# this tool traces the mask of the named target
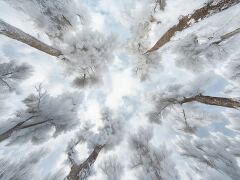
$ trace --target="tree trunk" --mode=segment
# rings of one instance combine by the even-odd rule
[[[36,116],[32,116],[27,119],[21,122],[20,122],[13,127],[6,131],[0,134],[0,142],[4,141],[5,140],[11,136],[13,132],[19,130],[17,129],[21,129],[22,125],[26,122],[30,120],[35,117],[38,117]]]
[[[7,23],[0,19],[0,34],[2,34],[12,39],[14,39],[30,46],[43,52],[48,54],[52,56],[58,57],[64,54],[59,50],[52,47],[40,41],[34,37],[13,26]]]
[[[176,32],[181,31],[190,26],[195,22],[201,21],[202,20],[212,15],[222,11],[240,2],[240,0],[213,0],[201,8],[196,10],[191,14],[181,17],[181,18],[178,23],[170,28],[157,42],[153,47],[146,52],[147,53],[149,53],[157,50],[163,46],[170,41],[173,36],[174,36]]]
[[[232,98],[215,97],[210,96],[206,96],[199,94],[201,95],[197,95],[192,97],[185,98],[181,101],[178,103],[182,104],[192,102],[197,102],[209,105],[213,105],[218,106],[232,108],[236,108],[240,107],[240,101],[232,99]]]
[[[69,173],[66,178],[68,180],[73,180],[86,179],[82,177],[79,177],[79,175],[82,171],[84,174],[84,170],[87,174],[88,173],[92,165],[93,165],[97,158],[99,153],[102,149],[105,146],[101,145],[97,145],[97,147],[96,145],[93,151],[89,156],[83,163],[79,165],[75,164],[73,164]]]

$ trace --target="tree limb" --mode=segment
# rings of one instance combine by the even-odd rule
[[[185,98],[177,103],[181,104],[193,102],[197,102],[209,105],[213,105],[218,106],[232,108],[236,108],[240,107],[240,101],[232,99],[232,98],[215,97],[211,96],[205,96],[201,94],[198,95],[186,98]]]
[[[12,39],[14,39],[30,46],[43,52],[48,54],[52,56],[58,57],[64,54],[59,50],[48,45],[40,41],[34,37],[11,25],[7,23],[0,19],[0,34],[2,34]]]
[[[239,28],[235,29],[235,30],[221,36],[220,39],[213,42],[210,44],[218,44],[226,40],[239,33],[240,33],[240,28]]]
[[[17,129],[21,129],[22,125],[26,122],[30,120],[35,117],[38,117],[38,115],[34,115],[36,116],[32,116],[23,121],[20,122],[13,127],[4,132],[0,134],[0,142],[1,142],[5,140],[11,136],[13,132],[19,130]]]
[[[156,43],[153,47],[149,49],[146,53],[149,53],[157,50],[163,46],[170,41],[172,37],[177,33],[175,32],[181,31],[189,27],[195,22],[201,21],[202,20],[210,16],[229,8],[230,7],[239,3],[240,3],[240,0],[214,0],[212,1],[211,1],[201,8],[196,10],[191,14],[184,16],[182,16],[178,23],[170,28]]]
[[[43,121],[42,121],[30,124],[23,126],[22,126],[17,129],[24,129],[38,125],[42,124],[53,121],[53,119],[48,119]]]

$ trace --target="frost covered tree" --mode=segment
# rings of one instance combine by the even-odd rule
[[[100,152],[109,150],[113,148],[119,144],[123,138],[124,134],[124,118],[114,116],[113,112],[109,108],[103,109],[101,114],[102,116],[101,118],[103,122],[103,126],[99,128],[97,132],[92,131],[89,125],[79,132],[76,137],[69,145],[67,151],[69,161],[71,166],[69,174],[66,177],[66,179],[71,180],[76,180],[80,179],[83,180],[88,178],[91,174],[93,170],[93,166]],[[87,159],[79,163],[76,159],[76,154],[77,152],[73,150],[78,144],[83,142],[87,143],[90,153]]]
[[[156,19],[155,14],[157,10],[157,6],[159,6],[159,2],[151,0],[145,0],[140,5],[138,1],[134,1],[133,5],[132,5],[135,11],[127,11],[126,15],[126,19],[132,23],[128,27],[131,34],[131,38],[129,38],[127,43],[126,48],[129,53],[130,57],[133,62],[133,73],[137,76],[143,81],[149,78],[151,72],[155,72],[162,66],[160,65],[161,57],[159,53],[145,54],[150,44],[149,35],[151,28],[154,24],[159,24],[158,20]]]
[[[32,72],[32,67],[26,63],[18,63],[17,61],[13,60],[9,60],[9,58],[0,53],[0,104],[1,108],[0,109],[0,113],[3,112],[8,109],[6,102],[7,99],[11,93],[15,92],[19,93],[20,91],[19,86],[21,82],[31,76]]]
[[[47,35],[52,45],[51,46],[34,37],[7,23],[0,19],[0,34],[4,35],[28,45],[32,47],[64,61],[63,61],[67,70],[68,74],[71,74],[75,77],[74,84],[82,87],[96,83],[100,81],[102,74],[102,72],[107,70],[113,59],[113,51],[117,46],[116,40],[115,36],[107,36],[102,33],[94,31],[89,28],[90,20],[91,19],[87,9],[72,0],[64,1],[65,2],[59,0],[55,1],[46,0],[42,1],[36,0],[21,1],[17,0],[6,0],[6,2],[16,9],[25,13],[34,24],[36,28]]]
[[[175,52],[177,52],[176,64],[180,67],[183,67],[194,72],[199,72],[208,70],[210,68],[215,68],[226,59],[229,55],[224,46],[223,43],[240,33],[240,29],[238,28],[234,30],[223,35],[219,37],[210,37],[206,38],[200,37],[194,34],[191,34],[187,35],[184,39],[177,43],[177,44],[173,50]],[[231,70],[231,66],[233,68],[234,61],[232,61],[227,69]],[[232,78],[234,78],[234,74],[233,72]]]
[[[3,179],[17,179],[21,180],[26,179],[32,179],[32,178],[34,175],[34,170],[37,171],[36,165],[41,161],[41,158],[45,156],[47,152],[46,153],[46,150],[39,149],[41,150],[31,152],[23,157],[19,158],[16,157],[14,160],[6,157],[2,157],[0,163],[0,178]]]
[[[31,66],[25,63],[22,63],[22,64],[15,62],[17,61],[10,60],[6,57],[2,55],[0,55],[0,92],[2,93],[11,91],[17,89],[19,83],[30,76],[32,71],[32,70]]]
[[[157,50],[163,46],[170,41],[175,34],[179,31],[183,31],[185,29],[189,27],[196,22],[198,22],[215,14],[225,10],[239,3],[239,1],[237,0],[211,0],[204,4],[204,6],[198,9],[197,9],[191,14],[186,15],[179,18],[179,22],[166,31],[160,39],[155,43],[153,47],[152,47],[146,52],[150,53],[153,52]]]
[[[172,159],[171,158],[171,154],[166,148],[164,145],[158,146],[160,147],[154,146],[154,145],[151,141],[153,137],[153,129],[151,128],[143,128],[141,126],[136,134],[132,134],[129,138],[129,145],[133,154],[131,159],[131,163],[130,167],[133,169],[137,169],[137,178],[142,180],[146,180],[150,179],[155,180],[161,180],[180,179],[178,172],[175,167],[175,165]]]
[[[1,126],[0,141],[8,139],[10,140],[10,143],[21,142],[25,142],[30,140],[35,143],[39,143],[47,140],[51,137],[55,137],[62,133],[63,133],[72,129],[79,125],[79,119],[77,114],[78,112],[78,108],[82,100],[81,94],[77,93],[67,93],[54,97],[50,96],[46,91],[44,91],[41,85],[36,87],[36,92],[30,95],[22,101],[27,108],[17,111],[15,117],[9,119],[4,122]]]
[[[147,114],[150,121],[157,123],[161,122],[161,119],[174,110],[179,113],[182,117],[186,128],[188,129],[191,125],[187,122],[187,118],[186,114],[188,114],[187,110],[195,112],[193,114],[197,120],[203,119],[204,115],[200,118],[198,109],[192,105],[197,104],[204,105],[217,106],[226,108],[237,109],[240,107],[240,102],[238,98],[231,98],[219,97],[203,95],[204,89],[201,88],[202,83],[204,83],[204,78],[202,79],[193,81],[189,83],[184,85],[180,84],[174,84],[170,85],[156,93],[157,92],[153,93],[150,99],[153,104],[153,109]],[[211,115],[207,113],[205,116],[210,119],[215,119],[213,118],[209,118]]]
[[[120,180],[123,174],[124,167],[123,166],[119,159],[116,155],[110,155],[107,157],[101,162],[100,167],[100,168],[106,177],[107,180]]]
[[[204,179],[209,175],[205,173],[208,172],[208,168],[212,168],[218,172],[223,173],[232,179],[235,180],[239,179],[240,175],[239,166],[236,157],[239,158],[239,152],[238,147],[240,142],[238,136],[234,138],[228,137],[220,133],[212,133],[208,138],[202,138],[195,136],[189,139],[189,137],[184,137],[180,138],[178,142],[180,149],[181,154],[186,157],[192,159],[191,167]],[[214,177],[210,175],[209,177]]]

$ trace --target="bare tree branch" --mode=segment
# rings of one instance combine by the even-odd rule
[[[13,132],[19,130],[17,129],[22,129],[22,125],[28,121],[35,117],[37,117],[37,114],[36,116],[32,116],[23,121],[20,122],[13,127],[4,132],[0,134],[0,142],[4,141],[5,140],[10,137],[13,133]]]
[[[48,54],[52,56],[58,57],[64,54],[59,50],[48,45],[40,41],[34,37],[13,26],[7,23],[0,19],[0,34],[2,34],[12,39],[14,39],[30,46],[43,52]]]
[[[191,14],[184,16],[182,16],[178,23],[170,28],[156,43],[153,47],[149,49],[146,53],[149,53],[157,50],[163,46],[170,41],[173,36],[174,36],[176,32],[181,31],[189,27],[194,23],[192,22],[197,22],[202,20],[212,15],[222,11],[229,8],[230,7],[239,3],[240,1],[240,0],[214,0],[212,1],[211,1],[201,8],[196,10]]]
[[[235,29],[235,30],[221,36],[219,40],[214,41],[212,44],[218,44],[226,40],[239,33],[240,33],[240,28],[239,28]]]
[[[18,129],[24,129],[32,127],[38,125],[42,124],[53,121],[53,119],[49,119],[42,121],[30,124],[23,126],[22,126]]]

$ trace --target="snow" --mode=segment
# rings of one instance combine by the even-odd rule
[[[18,91],[0,95],[0,101],[6,108],[0,107],[1,132],[11,126],[8,118],[14,119],[16,109],[27,109],[22,100],[34,91],[34,85],[41,83],[48,91],[50,100],[45,102],[43,113],[63,117],[56,120],[62,126],[67,118],[69,122],[67,130],[59,126],[59,133],[54,137],[55,128],[43,127],[36,131],[23,131],[15,137],[29,133],[38,137],[41,143],[37,145],[27,142],[23,145],[14,144],[10,146],[5,146],[9,141],[0,144],[0,155],[5,161],[19,159],[16,164],[17,173],[22,174],[18,167],[22,163],[31,165],[27,162],[30,153],[45,147],[48,152],[33,167],[26,167],[28,173],[40,180],[55,177],[60,180],[67,175],[70,169],[66,153],[70,140],[77,138],[76,134],[84,136],[84,142],[75,147],[74,158],[78,164],[85,160],[96,144],[106,145],[104,150],[99,153],[98,157],[91,170],[90,180],[101,179],[107,179],[100,167],[107,157],[116,157],[125,170],[121,172],[122,179],[141,179],[135,174],[140,173],[142,179],[156,179],[154,174],[147,172],[147,166],[153,165],[149,161],[155,155],[167,157],[159,164],[163,170],[163,180],[174,179],[207,179],[238,180],[240,171],[239,148],[240,113],[237,109],[218,108],[195,103],[180,105],[172,105],[163,113],[159,114],[160,102],[163,106],[162,99],[171,97],[178,100],[200,93],[207,95],[239,98],[239,47],[240,35],[236,35],[218,46],[210,46],[213,42],[225,34],[239,28],[240,22],[239,4],[198,22],[191,22],[191,26],[183,31],[176,33],[171,42],[153,54],[148,55],[144,54],[170,27],[177,23],[181,15],[186,15],[203,6],[206,0],[188,0],[166,0],[165,10],[153,13],[154,0],[128,1],[98,0],[93,3],[84,1],[73,1],[75,5],[55,1],[61,10],[52,12],[58,17],[62,12],[74,27],[70,30],[63,28],[58,31],[52,19],[46,18],[32,2],[28,0],[25,5],[26,9],[18,11],[11,7],[4,1],[0,2],[1,9],[0,16],[4,21],[21,29],[46,43],[51,44],[62,50],[71,63],[62,62],[63,56],[59,57],[59,61],[45,54],[25,45],[1,36],[0,47],[0,67],[7,59],[29,64],[35,69],[30,77],[19,84]],[[140,169],[131,169],[129,165],[137,152],[129,142],[129,137],[138,132],[139,127],[151,126],[152,138],[147,146],[149,150]],[[82,101],[76,112],[71,111],[71,102],[63,98],[65,92]],[[187,131],[183,111],[183,107],[190,127],[195,131]],[[102,111],[106,107],[110,108],[110,117],[103,116]],[[94,126],[87,132],[83,133],[82,129],[84,125]],[[79,86],[71,86],[77,76]],[[89,84],[82,83],[86,73]],[[80,10],[81,20],[74,16]],[[153,124],[149,120],[148,113],[152,114]],[[151,14],[157,21],[150,22]],[[111,34],[119,34],[117,39]],[[15,6],[22,6],[21,1]],[[139,75],[135,73],[138,68]],[[211,158],[214,159],[211,165]],[[26,157],[26,161],[21,160]]]

